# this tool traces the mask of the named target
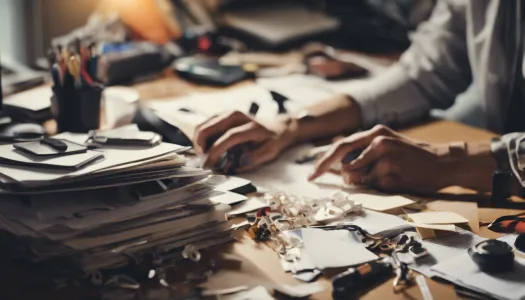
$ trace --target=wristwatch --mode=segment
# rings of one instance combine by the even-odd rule
[[[499,138],[493,138],[491,141],[491,151],[496,162],[497,163],[497,167],[493,174],[492,181],[492,185],[491,204],[494,206],[499,203],[504,203],[510,198],[511,194],[511,181],[513,177],[508,155],[506,144]]]

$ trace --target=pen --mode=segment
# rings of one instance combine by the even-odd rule
[[[94,86],[94,83],[92,79],[86,70],[84,65],[81,70],[81,74],[83,79],[86,83],[86,84],[90,86]]]
[[[51,49],[49,49],[48,52],[48,60],[49,66],[51,69],[56,62],[57,58],[56,52]]]
[[[93,54],[90,60],[89,67],[89,72],[91,76],[92,79],[97,79],[98,77],[98,73],[97,75],[98,70],[98,66],[99,56],[93,53],[91,54]]]
[[[61,69],[57,62],[54,64],[53,65],[51,71],[51,73],[55,87],[61,87],[63,86],[64,78],[64,74]]]
[[[76,87],[80,87],[81,86],[80,77],[80,71],[81,73],[80,66],[80,62],[79,62],[77,57],[73,55],[73,56],[70,57],[68,61],[68,68],[70,73],[73,77],[75,81],[75,83],[74,83]]]
[[[243,157],[245,152],[249,151],[251,146],[250,143],[243,143],[235,146],[231,148],[223,154],[219,160],[218,167],[223,173],[227,175],[231,175],[235,173],[237,169],[241,167],[246,166],[248,162]],[[259,105],[255,102],[252,102],[249,109],[249,112],[254,118],[259,109]]]

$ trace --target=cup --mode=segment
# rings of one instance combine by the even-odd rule
[[[52,112],[57,123],[57,129],[58,133],[65,132],[86,133],[92,130],[99,129],[100,123],[101,100],[103,88],[96,86],[94,87],[84,87],[77,89],[68,88],[64,89],[53,87],[53,95],[51,99],[52,108]]]

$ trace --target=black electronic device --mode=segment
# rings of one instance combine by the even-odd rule
[[[337,275],[332,279],[333,293],[333,299],[354,299],[356,291],[364,286],[377,283],[390,277],[393,272],[393,268],[391,263],[388,258],[386,258],[381,260],[363,264],[354,268],[350,268],[346,271]]]
[[[223,65],[216,59],[194,56],[192,57],[187,57],[179,59],[174,63],[174,68],[180,76],[188,80],[203,84],[225,86],[253,77],[253,73],[247,72],[240,66]]]
[[[176,144],[183,146],[192,146],[193,144],[191,140],[180,130],[172,125],[162,120],[151,108],[145,107],[139,107],[134,117],[132,122],[136,124],[141,131],[150,131],[158,133],[162,136],[163,141]]]
[[[470,248],[469,247],[468,253],[474,262],[477,264],[481,271],[488,273],[498,273],[507,272],[513,269],[514,261],[514,255],[513,248],[505,242],[497,240],[492,239],[481,242]]]

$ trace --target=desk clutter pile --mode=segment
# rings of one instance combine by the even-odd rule
[[[327,269],[351,267],[347,270],[332,278],[332,295],[334,299],[358,299],[360,292],[373,285],[393,277],[394,292],[400,292],[412,285],[418,285],[424,300],[433,298],[423,276],[440,278],[455,284],[457,295],[480,299],[523,299],[525,292],[523,281],[525,277],[525,259],[516,254],[518,250],[512,247],[518,235],[510,234],[496,240],[489,240],[469,231],[468,220],[456,213],[445,211],[434,212],[402,213],[403,218],[396,215],[396,209],[386,213],[364,208],[369,196],[362,194],[349,194],[342,192],[336,192],[328,197],[315,199],[293,196],[282,193],[268,193],[258,200],[250,199],[242,205],[257,211],[245,213],[252,225],[247,231],[249,236],[256,241],[265,243],[279,254],[283,270],[292,273],[294,278],[306,282],[313,282]],[[307,288],[299,284],[296,289],[289,287],[288,297]],[[258,287],[245,293],[262,296],[265,290]],[[316,291],[317,284],[313,283],[309,287]],[[277,287],[274,294],[282,294],[281,290]],[[404,207],[412,203],[407,202],[399,208]],[[233,215],[240,210],[234,208]]]
[[[39,141],[0,146],[2,159],[0,167],[1,181],[0,222],[2,251],[13,258],[35,263],[58,280],[84,282],[88,284],[105,285],[123,275],[134,278],[132,268],[147,270],[167,267],[184,257],[197,261],[201,258],[199,250],[232,240],[230,223],[223,217],[230,209],[229,203],[246,199],[243,195],[217,190],[225,181],[225,176],[212,176],[209,171],[185,166],[185,157],[181,154],[189,148],[160,142],[160,137],[154,133],[140,132],[134,127],[103,132],[106,140],[96,139],[102,134],[75,134],[65,133]]]
[[[32,263],[42,268],[59,283],[80,282],[90,285],[136,290],[141,289],[141,280],[172,270],[183,260],[197,262],[206,258],[201,250],[233,240],[234,232],[242,230],[257,243],[264,243],[276,252],[284,270],[306,284],[275,286],[275,293],[300,298],[322,291],[323,287],[314,281],[327,269],[352,267],[331,279],[335,299],[347,299],[371,281],[378,282],[394,276],[394,290],[399,291],[416,282],[427,299],[432,299],[424,279],[411,270],[430,277],[440,277],[455,283],[462,295],[486,295],[499,299],[518,299],[525,295],[525,259],[512,256],[513,267],[501,275],[483,272],[466,251],[486,239],[466,230],[468,220],[451,212],[425,212],[405,214],[404,210],[418,203],[404,197],[352,192],[347,189],[306,196],[282,192],[267,191],[245,196],[230,192],[250,181],[241,179],[242,184],[227,184],[231,178],[214,175],[209,171],[189,166],[189,161],[183,155],[189,148],[161,142],[157,134],[139,131],[133,126],[81,135],[66,133],[42,140],[0,146],[1,160],[0,243],[2,252],[13,258]],[[193,289],[190,297],[219,296],[228,299],[272,299],[265,286],[250,288],[245,286],[218,290]],[[289,188],[315,192],[285,177],[289,175],[296,177],[306,167],[293,162],[278,161],[265,167],[268,173],[277,174],[276,167],[296,170],[267,180],[266,185],[271,186],[275,180],[284,181]],[[500,242],[512,244],[516,236],[501,237]],[[233,225],[232,218],[245,217],[246,221]],[[161,276],[160,281],[170,288]]]

